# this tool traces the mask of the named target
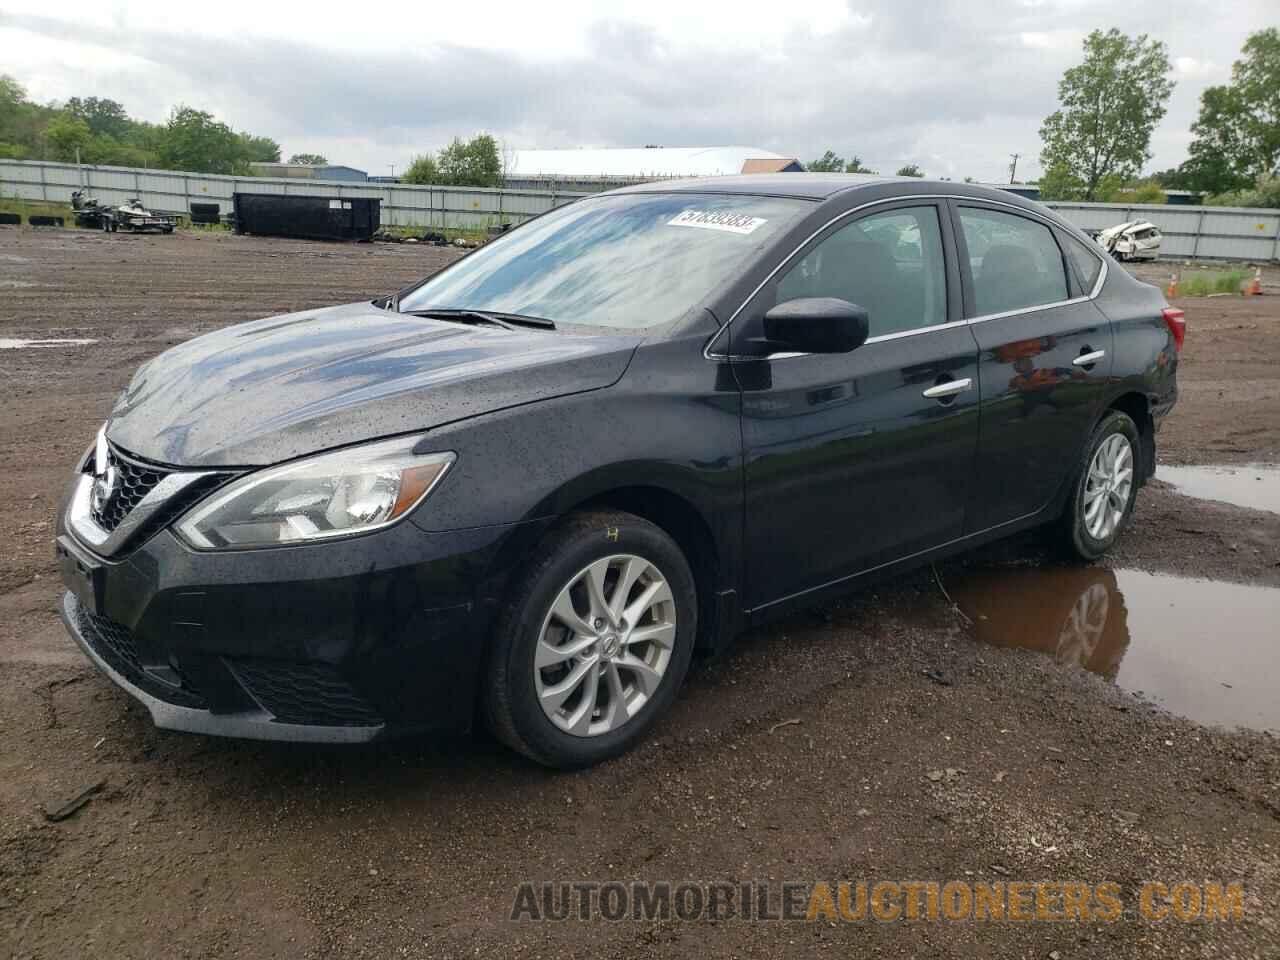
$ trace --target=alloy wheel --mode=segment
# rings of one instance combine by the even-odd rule
[[[545,715],[562,731],[582,737],[598,736],[617,729],[633,718],[655,694],[670,663],[676,635],[676,609],[671,589],[663,573],[649,560],[630,554],[617,554],[597,560],[578,572],[561,588],[542,624],[535,650],[533,668],[537,699]]]
[[[1113,433],[1100,444],[1090,464],[1082,500],[1082,509],[1085,528],[1093,539],[1099,541],[1106,540],[1116,531],[1127,509],[1133,482],[1133,448],[1127,437],[1120,433]]]

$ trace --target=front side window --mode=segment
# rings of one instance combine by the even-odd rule
[[[987,315],[1058,302],[1069,298],[1062,254],[1048,226],[1026,217],[985,209],[961,207],[959,213],[969,258],[977,315]]]
[[[868,311],[870,336],[875,337],[946,323],[945,267],[937,207],[925,205],[873,214],[846,225],[821,241],[792,266],[778,283],[777,302],[809,297],[835,297],[855,304]]]
[[[813,208],[809,201],[741,195],[636,194],[588,198],[543,216],[478,251],[414,289],[400,301],[402,312],[466,309],[540,317],[560,324],[636,329],[657,326],[676,320],[733,277],[754,253]]]

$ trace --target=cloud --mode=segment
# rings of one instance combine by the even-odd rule
[[[1054,109],[1060,72],[1078,59],[1080,38],[1092,27],[1114,24],[1133,33],[1149,29],[1148,16],[1094,0],[1018,0],[985,6],[957,0],[849,0],[844,7],[822,0],[811,24],[793,19],[774,31],[743,25],[722,43],[712,21],[702,32],[629,18],[597,17],[571,27],[575,39],[547,53],[532,36],[526,52],[451,43],[446,31],[427,44],[390,43],[382,52],[345,45],[300,27],[295,36],[208,34],[23,14],[0,14],[0,32],[78,56],[47,56],[32,66],[35,80],[19,76],[35,91],[54,96],[89,93],[121,99],[131,110],[158,121],[177,100],[212,110],[237,128],[274,136],[290,153],[305,149],[378,172],[458,136],[486,129],[514,146],[751,144],[808,159],[830,148],[884,170],[919,161],[929,174],[999,178],[1012,152],[1024,154],[1019,169],[1033,175],[1040,122]],[[1162,15],[1181,86],[1155,145],[1159,167],[1179,162],[1199,90],[1218,64],[1233,60],[1251,24],[1266,22],[1266,4],[1246,0],[1229,25],[1220,25],[1212,0],[1170,0]]]

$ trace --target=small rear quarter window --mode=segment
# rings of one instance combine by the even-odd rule
[[[1083,291],[1087,295],[1092,293],[1102,267],[1102,260],[1088,246],[1071,235],[1060,233],[1066,253]]]

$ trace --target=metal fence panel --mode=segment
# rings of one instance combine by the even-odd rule
[[[1258,261],[1280,260],[1280,213],[1263,209],[1173,205],[1136,205],[1051,202],[1044,204],[1086,232],[1094,232],[1122,222],[1139,219],[1148,220],[1157,226],[1164,236],[1161,248],[1162,257],[1193,259],[1216,259]]]
[[[425,228],[481,228],[500,223],[519,223],[591,193],[509,186],[500,189],[229,176],[31,161],[0,160],[0,196],[66,203],[79,184],[86,183],[90,194],[107,204],[117,204],[138,196],[145,205],[163,211],[187,213],[191,202],[218,203],[223,214],[231,213],[231,199],[234,192],[380,198],[383,225]],[[1044,204],[1087,232],[1094,232],[1127,220],[1146,219],[1156,224],[1165,236],[1161,254],[1168,257],[1206,259],[1280,260],[1280,212],[1256,209],[1170,205],[1137,205],[1051,202]]]

